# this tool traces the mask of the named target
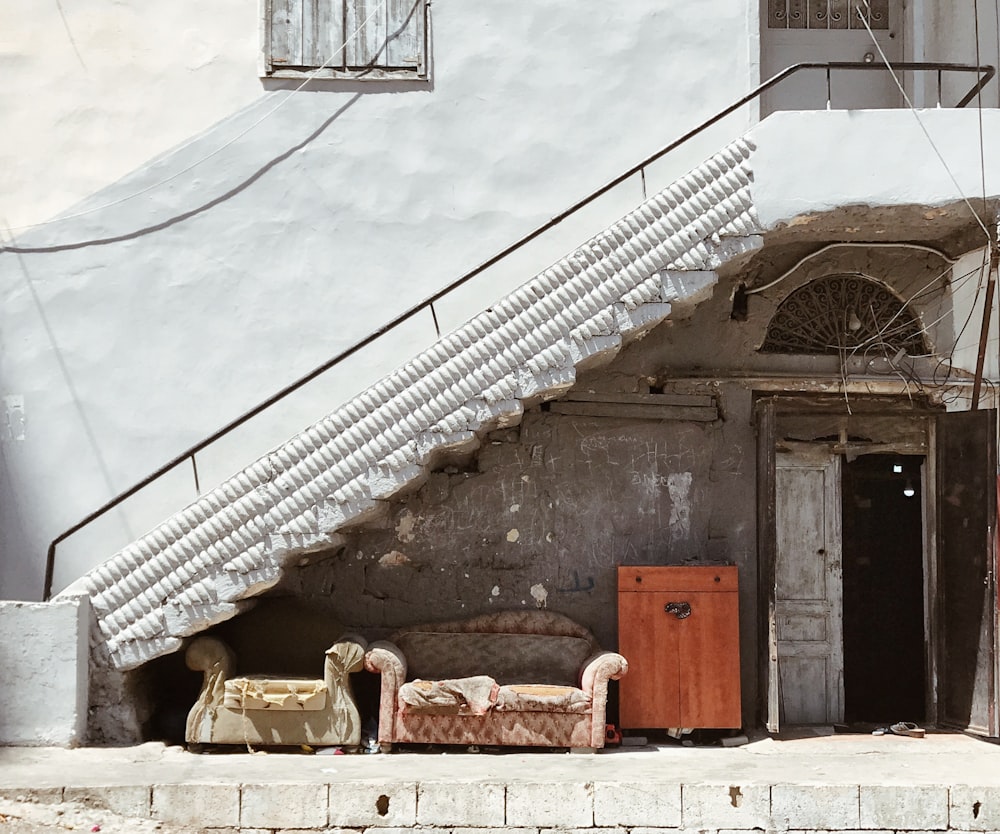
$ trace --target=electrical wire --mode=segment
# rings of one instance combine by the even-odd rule
[[[950,264],[955,263],[957,259],[952,258],[942,251],[929,245],[909,243],[904,241],[896,242],[875,242],[845,241],[827,244],[801,258],[797,263],[774,280],[763,286],[746,291],[746,295],[751,295],[763,292],[783,281],[806,262],[834,248],[906,248],[929,252],[937,255]]]
[[[25,230],[64,222],[82,217],[120,205],[170,183],[216,156],[237,142],[268,119],[317,77],[318,73],[329,68],[334,59],[342,53],[349,42],[355,38],[367,24],[385,5],[388,0],[378,0],[371,12],[331,55],[322,65],[310,71],[303,81],[257,120],[219,147],[184,168],[165,178],[118,199],[74,213],[49,220],[31,224],[9,227],[8,232]],[[171,154],[174,155],[197,142],[199,138],[194,138],[172,150]]]

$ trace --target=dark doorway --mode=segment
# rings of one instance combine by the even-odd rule
[[[925,720],[924,576],[921,473],[922,456],[865,455],[843,465],[843,605],[845,721],[884,723]]]

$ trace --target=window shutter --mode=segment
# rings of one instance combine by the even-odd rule
[[[370,66],[385,66],[385,45],[387,16],[384,4],[377,0],[346,0],[346,29],[348,38],[346,62],[348,67],[359,68]]]
[[[304,14],[303,37],[304,66],[315,68],[320,67],[341,68],[345,66],[344,47],[344,20],[342,0],[299,0],[303,5]]]
[[[367,69],[415,71],[417,77],[426,77],[425,0],[267,0],[266,71],[272,73],[290,70],[293,75],[304,70],[319,68],[357,72]]]
[[[292,66],[301,66],[302,18],[302,0],[271,0],[270,31],[270,62],[274,70]]]
[[[388,15],[388,36],[386,66],[393,68],[416,69],[419,75],[424,75],[424,0],[386,0]]]

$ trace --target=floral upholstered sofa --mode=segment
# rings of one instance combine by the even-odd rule
[[[223,640],[203,635],[192,641],[185,652],[187,667],[205,673],[200,695],[188,714],[185,737],[189,745],[213,744],[358,746],[361,739],[361,722],[350,684],[350,674],[362,670],[367,642],[355,635],[343,635],[326,651],[323,678],[311,678],[256,675],[234,676],[236,661],[234,653]]]
[[[378,738],[383,750],[391,749],[393,743],[536,746],[597,749],[604,746],[606,734],[605,717],[608,681],[621,678],[627,671],[627,660],[617,653],[602,651],[590,631],[562,614],[536,610],[497,612],[459,621],[414,626],[396,631],[388,640],[372,643],[365,657],[365,668],[382,676]]]

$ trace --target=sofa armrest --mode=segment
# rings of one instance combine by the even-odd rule
[[[203,682],[199,696],[189,712],[186,723],[186,740],[191,743],[199,743],[210,739],[214,711],[222,705],[225,692],[225,682],[232,676],[235,669],[235,656],[231,648],[223,641],[217,638],[202,636],[191,641],[185,653],[185,662],[189,669],[203,672]]]
[[[394,741],[394,727],[399,689],[406,680],[407,666],[405,657],[400,649],[394,644],[388,641],[377,641],[371,645],[365,656],[365,667],[368,671],[381,675],[381,689],[378,728],[378,740],[382,743],[390,743]]]
[[[204,673],[201,699],[208,703],[221,703],[224,691],[225,681],[231,677],[235,670],[235,655],[230,647],[221,639],[203,636],[192,640],[185,653],[185,662],[188,668],[194,671],[200,671]]]
[[[328,688],[331,688],[331,682],[337,682],[341,685],[346,684],[348,674],[360,671],[364,665],[365,654],[368,648],[368,642],[362,637],[355,634],[342,634],[331,647],[326,650],[325,675]]]
[[[581,687],[591,698],[592,707],[591,746],[595,748],[603,747],[606,728],[606,713],[608,680],[618,680],[628,672],[628,661],[618,653],[606,651],[594,654],[584,662],[581,673]]]

